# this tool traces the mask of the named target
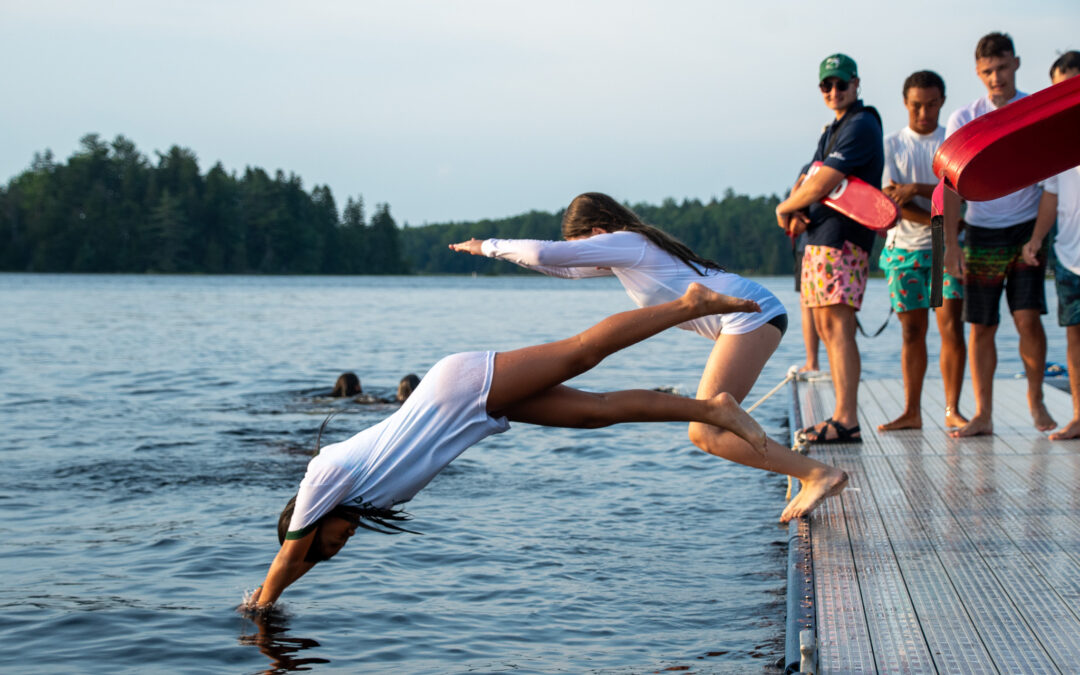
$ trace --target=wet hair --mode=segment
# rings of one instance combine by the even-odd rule
[[[982,37],[978,43],[975,52],[975,59],[1001,57],[1008,55],[1015,56],[1015,50],[1012,39],[1008,34],[999,32],[992,32]]]
[[[628,231],[639,233],[663,250],[679,259],[699,275],[705,276],[701,268],[723,270],[720,264],[694,253],[690,248],[674,237],[658,228],[646,224],[630,209],[606,194],[593,192],[588,192],[575,197],[564,213],[562,221],[562,236],[567,239],[591,235],[594,227],[599,228],[607,232]]]
[[[941,76],[933,71],[927,70],[914,72],[906,78],[903,85],[903,94],[905,101],[909,88],[938,88],[943,98],[945,97],[945,84]]]
[[[395,399],[399,402],[405,402],[420,383],[420,379],[417,375],[410,373],[402,378],[399,383]]]
[[[318,545],[319,539],[319,531],[326,518],[333,516],[348,520],[358,527],[386,534],[396,534],[403,533],[422,534],[387,521],[407,521],[412,519],[412,515],[404,511],[366,505],[359,507],[352,507],[339,504],[329,512],[318,519],[314,524],[315,535],[304,561],[315,563],[329,559]],[[283,545],[294,514],[298,493],[289,499],[279,516],[277,527],[279,545]],[[321,436],[327,425],[336,413],[332,413],[325,418],[318,430],[314,455],[318,455],[321,449]]]
[[[1055,71],[1065,72],[1071,70],[1080,70],[1080,51],[1072,50],[1062,54],[1052,65],[1049,72],[1051,79],[1053,78]]]
[[[357,375],[352,372],[344,372],[338,378],[334,386],[331,396],[338,397],[342,397],[353,396],[362,393],[361,382]]]

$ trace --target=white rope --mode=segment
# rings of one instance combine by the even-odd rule
[[[747,413],[751,412],[765,401],[776,393],[786,384],[796,378],[797,374],[797,367],[792,365],[789,369],[785,378],[781,381],[771,390],[746,410]]]

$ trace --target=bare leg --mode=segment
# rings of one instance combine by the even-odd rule
[[[690,286],[684,295],[675,301],[615,314],[575,336],[554,342],[496,354],[493,378],[487,405],[489,411],[500,411],[589,370],[609,355],[683,322],[711,314],[761,311],[755,302],[721,295],[695,283]]]
[[[966,425],[969,420],[963,416],[959,409],[959,400],[962,389],[966,355],[962,315],[963,299],[944,299],[942,306],[935,311],[938,326],[941,337],[941,350],[939,360],[944,386],[946,403],[945,416],[945,428],[954,428]]]
[[[558,385],[514,404],[502,411],[511,420],[547,426],[578,428],[598,428],[620,423],[637,422],[691,422],[728,430],[735,435],[758,455],[765,452],[766,436],[764,431],[753,418],[741,408],[734,397],[724,392],[708,399],[695,399],[649,390],[631,390],[602,393],[585,392],[562,385]]]
[[[1067,342],[1068,371],[1073,407],[1073,419],[1057,432],[1050,434],[1050,440],[1062,440],[1080,437],[1080,325],[1066,326]]]
[[[806,360],[804,365],[799,369],[799,373],[808,372],[820,371],[819,356],[819,351],[820,339],[814,325],[812,309],[804,305],[801,307],[802,325],[802,333],[806,355]]]
[[[813,308],[816,327],[825,345],[828,356],[830,373],[836,397],[836,403],[832,419],[842,426],[851,428],[858,425],[857,412],[857,394],[859,381],[861,374],[861,361],[855,337],[855,309],[848,305],[838,304]],[[836,432],[822,423],[817,430],[824,434],[823,438],[831,438]]]
[[[802,489],[780,516],[783,522],[809,513],[820,501],[841,491],[847,480],[847,475],[842,471],[795,452],[769,438],[764,456],[758,453],[740,438],[715,425],[691,423],[689,430],[690,439],[698,447],[706,452],[740,464],[796,477],[802,482]],[[775,327],[766,325],[744,335],[721,335],[716,341],[702,377],[697,394],[699,399],[709,400],[728,391],[739,403],[749,392],[764,366],[779,344],[781,334]]]
[[[1046,408],[1042,389],[1046,364],[1046,338],[1039,311],[1035,309],[1025,309],[1013,312],[1013,317],[1019,336],[1019,350],[1028,384],[1028,402],[1035,426],[1040,431],[1046,431],[1054,428],[1056,424]]]
[[[949,431],[950,436],[961,437],[990,434],[993,430],[992,417],[992,389],[994,373],[996,369],[997,359],[995,340],[997,325],[987,325],[971,323],[969,356],[976,407],[975,413],[967,425]]]
[[[926,337],[928,321],[928,309],[921,308],[898,313],[902,331],[901,367],[903,376],[905,399],[905,408],[899,417],[892,421],[878,426],[878,431],[888,431],[904,429],[918,429],[922,427],[921,414],[921,394],[927,366],[927,354]]]

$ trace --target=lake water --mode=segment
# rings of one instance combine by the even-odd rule
[[[631,425],[598,430],[560,430],[519,425],[468,450],[408,505],[421,536],[359,533],[338,558],[315,569],[285,594],[285,616],[260,627],[234,612],[244,592],[260,583],[277,548],[275,519],[303,474],[319,423],[336,410],[323,442],[340,440],[390,414],[393,404],[363,405],[318,397],[344,369],[357,372],[367,392],[390,397],[403,374],[423,372],[445,353],[475,349],[508,349],[567,336],[631,303],[613,279],[572,282],[536,277],[338,278],[0,275],[0,446],[5,470],[0,476],[0,643],[0,670],[25,673],[282,672],[293,670],[418,673],[636,673],[675,669],[701,673],[772,672],[783,651],[786,530],[775,525],[784,500],[784,479],[728,463],[693,449],[679,424]],[[695,334],[673,330],[614,356],[573,383],[591,389],[670,387],[691,396],[711,345]],[[899,330],[895,317],[882,337],[861,341],[865,377],[898,376]],[[797,311],[788,334],[746,403],[768,392],[803,355]],[[755,414],[772,434],[786,441],[787,392],[765,403]],[[888,313],[884,282],[872,279],[862,320],[875,328]],[[1008,322],[1001,327],[999,376],[1019,372],[1015,334]],[[792,310],[798,307],[790,278],[762,279]],[[1064,362],[1064,335],[1049,318],[1050,359]]]

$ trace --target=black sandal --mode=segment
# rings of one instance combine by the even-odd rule
[[[851,427],[845,427],[834,420],[830,417],[824,421],[824,426],[819,430],[812,426],[802,430],[802,434],[808,443],[824,444],[857,443],[862,443],[860,427],[858,424]],[[830,426],[835,432],[836,436],[832,438],[827,437]]]

